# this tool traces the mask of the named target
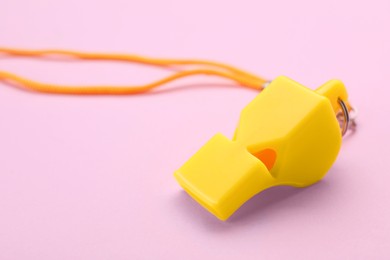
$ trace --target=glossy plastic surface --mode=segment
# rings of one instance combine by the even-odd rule
[[[225,220],[239,208],[246,201],[259,192],[270,187],[278,185],[289,185],[297,187],[304,187],[319,181],[327,172],[337,157],[341,144],[341,132],[335,113],[339,110],[338,103],[338,97],[347,100],[347,93],[343,84],[337,80],[332,80],[320,87],[317,91],[313,91],[285,77],[281,76],[277,78],[249,104],[243,110],[234,136],[231,140],[218,133],[207,143],[175,173],[175,177],[181,186],[199,203],[221,220]]]

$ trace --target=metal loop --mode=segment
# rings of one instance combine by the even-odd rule
[[[338,100],[341,110],[341,114],[338,114],[337,116],[339,120],[340,121],[341,121],[339,116],[342,115],[343,119],[342,121],[341,131],[343,137],[347,132],[350,127],[351,124],[351,122],[353,127],[355,125],[354,118],[351,119],[350,112],[348,109],[348,108],[344,101],[340,98]],[[353,109],[350,110],[353,111]]]

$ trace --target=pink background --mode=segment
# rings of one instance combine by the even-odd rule
[[[226,62],[270,78],[284,74],[313,89],[331,78],[341,78],[348,87],[352,101],[359,111],[358,132],[346,138],[337,162],[323,181],[306,189],[274,188],[259,195],[246,204],[228,222],[220,222],[187,196],[174,180],[172,173],[217,131],[231,137],[240,111],[258,93],[236,87],[214,78],[199,77],[180,83],[158,94],[116,97],[94,97],[46,95],[22,91],[1,83],[0,87],[0,259],[95,259],[390,259],[390,184],[389,149],[390,1],[312,1],[308,0],[288,1],[217,1],[203,0],[191,1],[169,0],[163,1],[33,0],[2,0],[0,4],[0,46],[26,48],[60,48],[92,51],[133,53],[159,57],[196,57]],[[106,63],[51,62],[0,57],[0,70],[11,71],[40,81],[75,84],[102,83],[142,83],[158,78],[168,72],[133,65]]]

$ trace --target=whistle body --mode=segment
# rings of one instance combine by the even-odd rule
[[[281,76],[272,81],[254,100],[243,109],[233,138],[229,139],[221,134],[217,134],[213,137],[174,174],[179,183],[196,201],[221,220],[226,220],[244,203],[256,194],[270,187],[280,185],[288,185],[296,187],[304,187],[319,181],[327,172],[335,160],[340,149],[342,136],[336,114],[339,110],[338,99],[348,100],[347,93],[343,83],[337,80],[331,80],[315,91],[309,89],[297,83],[286,77]]]

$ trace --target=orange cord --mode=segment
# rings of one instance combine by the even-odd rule
[[[245,87],[261,90],[267,81],[250,73],[241,70],[225,64],[215,62],[200,60],[159,59],[143,57],[134,55],[114,54],[88,53],[59,50],[23,50],[0,48],[0,54],[15,56],[30,57],[63,56],[73,58],[88,60],[106,60],[132,62],[163,67],[192,65],[203,66],[204,68],[188,70],[184,70],[160,80],[147,84],[139,86],[74,86],[58,85],[41,83],[18,76],[8,72],[0,71],[0,80],[8,81],[19,84],[24,88],[40,92],[62,94],[77,94],[94,95],[103,94],[120,95],[137,94],[149,91],[166,83],[185,77],[195,75],[210,75],[217,76],[229,79]]]

